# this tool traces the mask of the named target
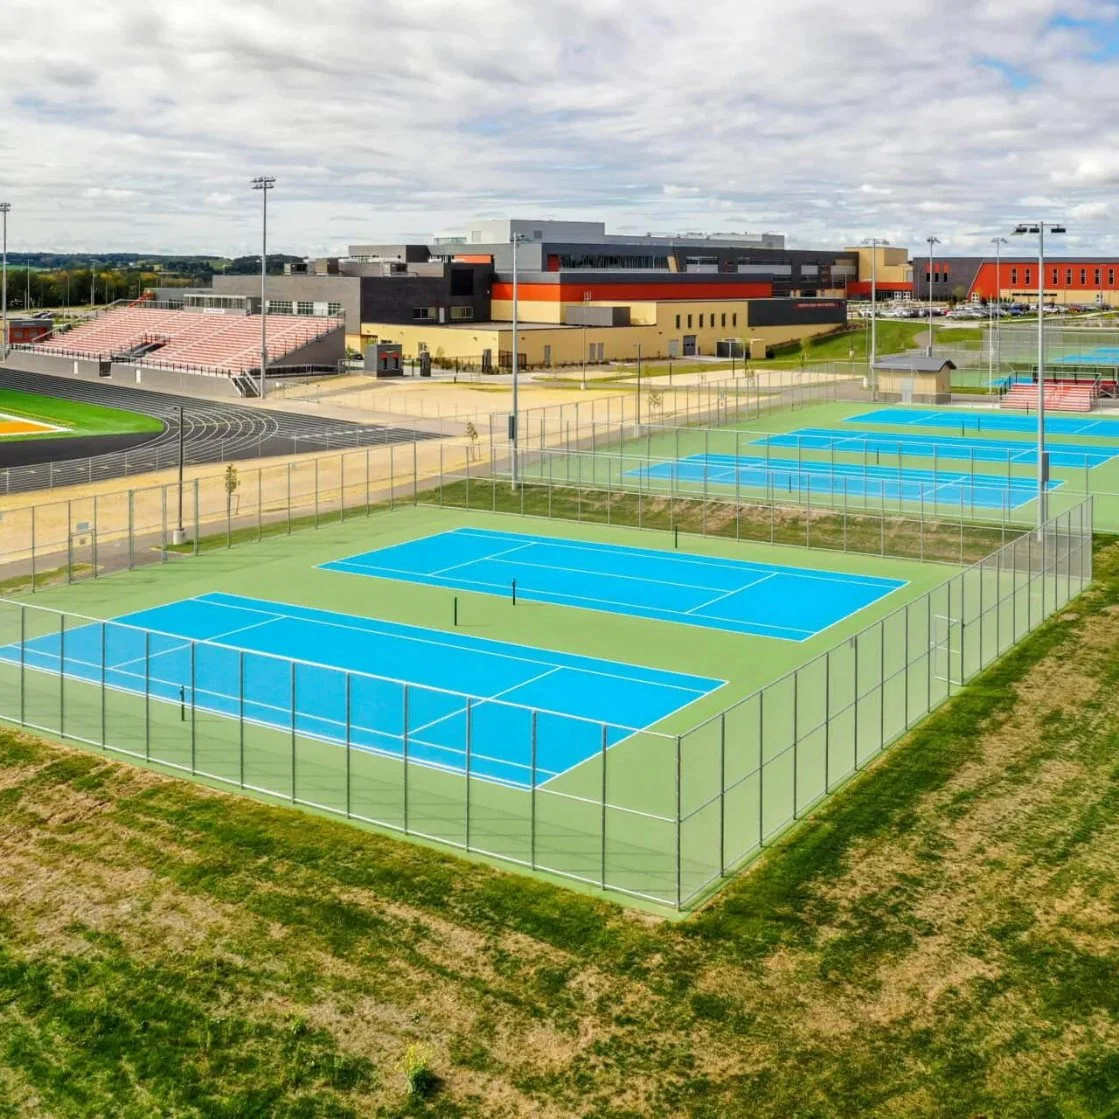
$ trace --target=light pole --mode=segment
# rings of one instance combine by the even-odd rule
[[[7,235],[7,218],[11,208],[11,204],[7,202],[0,202],[0,215],[2,215],[3,232],[2,237],[3,242],[2,255],[2,295],[0,295],[0,317],[0,361],[6,361],[8,354],[7,299],[7,255],[6,251]]]
[[[266,391],[267,345],[266,323],[267,317],[266,288],[267,248],[267,193],[275,187],[276,179],[271,176],[258,176],[251,180],[252,189],[261,191],[262,197],[262,241],[261,264],[261,340],[259,396],[263,401]]]
[[[1037,364],[1038,408],[1038,439],[1037,444],[1038,466],[1038,529],[1042,529],[1046,519],[1046,487],[1048,479],[1048,463],[1045,451],[1044,380],[1044,313],[1043,309],[1044,287],[1044,242],[1046,229],[1052,234],[1064,234],[1066,230],[1063,224],[1040,221],[1035,223],[1019,223],[1013,231],[1014,235],[1036,234],[1038,238],[1038,354]]]
[[[930,236],[925,239],[929,247],[929,268],[927,277],[928,295],[928,314],[929,336],[927,350],[927,356],[932,356],[933,350],[933,296],[932,291],[933,269],[933,246],[942,242],[935,236]]]
[[[998,314],[990,313],[989,318],[993,319],[993,325],[989,327],[993,332],[989,341],[989,393],[994,383],[994,372],[996,368],[1001,372],[1001,258],[1000,253],[1001,245],[1009,243],[1005,237],[997,236],[991,239],[991,243],[995,245],[995,303],[989,304],[989,308],[997,306]]]
[[[876,269],[877,247],[889,245],[888,239],[880,238],[867,238],[862,242],[864,246],[871,246],[871,254],[872,274],[870,334],[870,352],[868,356],[868,371],[873,397],[877,398],[877,377],[875,369],[876,359]]]
[[[511,234],[513,271],[512,322],[512,396],[511,447],[512,489],[516,489],[518,485],[518,458],[519,436],[518,391],[519,370],[518,347],[518,279],[517,246],[523,240],[528,240],[522,235],[515,232]]]

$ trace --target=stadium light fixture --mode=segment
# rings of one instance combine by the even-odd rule
[[[511,231],[513,276],[512,341],[512,413],[510,429],[511,433],[511,466],[512,488],[516,490],[518,483],[519,420],[518,403],[519,360],[518,351],[518,272],[517,245],[530,239],[524,235]]]
[[[933,267],[933,249],[935,245],[943,243],[935,236],[930,236],[925,239],[929,247],[929,268],[927,280],[928,292],[928,314],[929,336],[926,354],[931,357],[933,352],[933,300],[932,289]]]
[[[1045,451],[1045,421],[1044,362],[1045,356],[1044,333],[1044,257],[1045,235],[1047,231],[1052,234],[1063,234],[1067,231],[1063,224],[1040,221],[1033,223],[1019,223],[1013,231],[1014,235],[1036,235],[1038,239],[1038,291],[1037,386],[1038,432],[1037,446],[1038,466],[1037,478],[1038,486],[1038,527],[1040,535],[1046,520],[1048,470],[1048,457]]]
[[[262,241],[261,264],[261,342],[259,398],[263,400],[266,392],[267,340],[266,268],[267,264],[267,193],[275,187],[276,179],[271,176],[258,176],[251,180],[252,189],[261,191],[262,197]]]
[[[877,297],[876,270],[877,248],[890,244],[886,238],[865,238],[861,244],[872,248],[871,259],[872,269],[871,286],[870,352],[868,356],[868,370],[873,398],[877,399],[877,379],[876,362],[877,358],[876,337],[876,307]]]
[[[995,368],[1001,370],[1001,263],[1000,250],[1002,245],[1010,243],[1005,237],[997,236],[990,239],[995,248],[995,303],[989,302],[989,330],[992,331],[989,341],[989,378],[988,391],[993,386]],[[1000,316],[994,316],[993,307],[997,304]]]
[[[0,361],[6,361],[8,354],[7,295],[7,219],[12,205],[7,202],[0,202],[0,214],[2,218],[3,231],[2,238],[2,295],[0,299],[2,303],[2,318],[0,318]]]

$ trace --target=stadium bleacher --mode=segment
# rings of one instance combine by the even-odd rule
[[[143,354],[143,360],[150,363],[237,374],[259,367],[261,321],[258,315],[212,314],[183,310],[164,310],[141,306],[131,306],[109,312],[35,347],[38,352],[105,358]],[[276,362],[339,326],[337,320],[308,316],[270,315],[267,336],[269,362]]]
[[[1054,381],[1047,380],[1045,384],[1045,408],[1057,411],[1089,412],[1093,410],[1098,393],[1095,384]],[[1026,382],[1013,383],[1000,401],[1002,409],[1015,409],[1029,412],[1037,409],[1037,383]]]

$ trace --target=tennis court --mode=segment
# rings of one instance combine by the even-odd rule
[[[954,429],[963,432],[971,430],[978,432],[1011,432],[1037,435],[1037,418],[991,411],[980,413],[936,409],[928,410],[895,407],[880,409],[847,417],[843,422],[853,424],[861,423]],[[1046,431],[1054,435],[1086,435],[1119,440],[1119,421],[1086,417],[1046,415]]]
[[[908,455],[942,459],[1037,465],[1037,447],[1028,441],[991,438],[981,435],[970,437],[898,433],[884,434],[867,431],[854,431],[810,427],[764,437],[753,441],[753,445],[816,451],[867,454]],[[1056,467],[1093,468],[1107,463],[1119,455],[1119,451],[1105,451],[1097,444],[1047,443],[1050,465]]]
[[[185,720],[203,712],[299,735],[523,787],[551,779],[723,686],[723,681],[223,593],[214,593],[0,647],[0,660],[24,667],[180,706]]]
[[[470,528],[461,528],[323,564],[327,570],[511,597],[515,581],[517,598],[794,641],[805,641],[905,585],[899,580],[673,552]]]
[[[1014,509],[1036,498],[1036,481],[1023,477],[1008,478],[1005,474],[961,473],[908,468],[774,458],[746,458],[720,454],[698,455],[671,462],[663,462],[627,473],[679,483],[691,483],[764,490],[793,495],[798,501],[820,496],[920,502],[935,505]],[[1054,489],[1063,483],[1050,480],[1047,488]]]

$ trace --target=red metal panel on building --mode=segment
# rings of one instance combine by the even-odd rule
[[[612,282],[605,277],[595,281],[595,298],[599,301],[630,300],[664,301],[671,300],[689,301],[767,298],[772,296],[772,284],[768,282],[709,283],[683,284],[672,283],[654,284],[635,282]],[[585,284],[543,284],[519,283],[518,288],[518,299],[523,302],[573,303],[582,301]],[[494,282],[491,296],[495,301],[512,300],[512,283]]]

